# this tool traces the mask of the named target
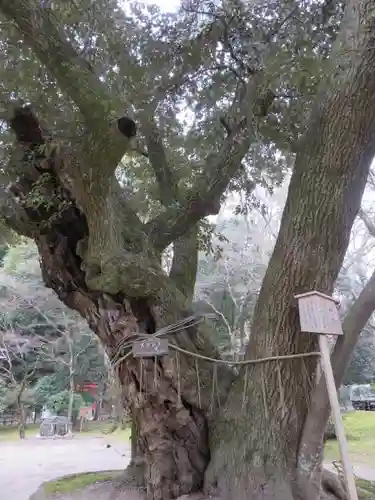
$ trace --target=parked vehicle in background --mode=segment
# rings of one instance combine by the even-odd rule
[[[360,399],[352,400],[353,409],[358,410],[371,411],[375,411],[375,395],[374,393],[370,393],[366,398]]]
[[[354,410],[371,411],[375,411],[375,393],[371,389],[371,384],[352,386],[351,389],[351,400]]]

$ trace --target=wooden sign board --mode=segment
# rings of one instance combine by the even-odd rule
[[[302,332],[315,333],[319,334],[319,343],[321,354],[321,362],[335,426],[336,434],[338,439],[343,466],[345,482],[349,500],[358,500],[354,474],[349,455],[348,446],[346,439],[334,377],[330,357],[330,352],[328,335],[343,335],[341,324],[337,308],[337,302],[331,297],[316,291],[312,291],[304,294],[294,296],[298,301],[299,312],[301,328]]]
[[[168,344],[168,339],[164,338],[152,338],[133,342],[132,347],[133,356],[137,358],[144,357],[150,357],[167,355],[169,351]]]
[[[304,332],[315,333],[327,335],[342,335],[343,333],[340,319],[337,307],[337,301],[329,296],[317,291],[314,291],[297,295],[295,297],[298,301],[299,312],[301,331]]]

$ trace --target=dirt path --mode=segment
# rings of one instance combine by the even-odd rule
[[[74,438],[69,440],[61,439],[50,440],[40,439],[28,439],[22,442],[0,443],[0,500],[28,500],[29,496],[45,481],[69,474],[92,471],[122,469],[126,467],[130,459],[130,449],[128,444],[114,443],[110,448],[106,448],[107,440],[103,438]]]
[[[30,495],[35,492],[42,483],[65,475],[83,472],[106,470],[124,469],[130,461],[130,449],[128,443],[114,442],[104,438],[74,438],[69,440],[61,439],[52,440],[36,439],[28,439],[22,442],[0,443],[0,500],[28,500]],[[354,467],[356,475],[364,479],[375,481],[375,469],[365,465],[358,465]],[[98,485],[93,487],[93,497],[97,500],[108,500],[108,489]],[[138,495],[128,492],[126,497],[130,500],[141,499]],[[85,495],[71,497],[77,500],[87,500],[87,489]],[[111,448],[106,448],[107,442],[111,442]],[[332,470],[332,466],[326,464],[328,468]],[[114,499],[119,496],[115,494]]]

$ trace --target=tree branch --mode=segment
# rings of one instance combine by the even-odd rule
[[[145,135],[149,160],[159,186],[159,199],[164,206],[170,205],[173,201],[178,199],[178,188],[172,171],[168,163],[163,143],[155,119],[151,116],[147,116],[142,120],[143,130]]]
[[[361,208],[359,211],[358,215],[361,220],[362,220],[371,236],[375,237],[375,225],[374,223],[363,209]]]
[[[182,62],[179,67],[177,60],[173,70],[174,75],[170,78],[170,72],[166,72],[165,76],[157,87],[153,92],[154,102],[158,103],[169,93],[177,90],[190,80],[191,74],[196,72],[201,68],[202,64],[212,59],[209,53],[215,49],[215,44],[222,39],[224,31],[222,23],[218,19],[208,26],[193,39],[188,40],[185,45],[178,48],[173,47],[173,54],[175,59],[181,58]]]
[[[176,203],[168,208],[159,216],[147,224],[146,228],[155,247],[159,250],[163,249],[176,239],[183,235],[202,218],[208,215],[217,214],[220,209],[221,198],[229,183],[240,167],[242,161],[255,137],[253,108],[255,104],[259,107],[259,102],[256,98],[262,79],[260,74],[252,76],[238,101],[234,102],[232,109],[239,109],[231,128],[231,132],[223,142],[217,154],[208,156],[204,170],[197,180],[194,186],[186,194],[185,201]]]
[[[169,277],[174,280],[176,286],[184,295],[187,301],[186,306],[190,307],[193,298],[198,264],[198,230],[196,225],[185,235],[175,241],[173,247],[173,259]]]
[[[113,174],[116,167],[125,153],[131,146],[129,137],[125,137],[111,121],[116,115],[117,110],[114,102],[108,94],[104,86],[92,71],[90,66],[67,41],[61,28],[51,9],[38,7],[29,0],[15,0],[11,2],[0,0],[0,11],[8,18],[13,21],[29,46],[54,77],[62,90],[74,101],[84,118],[88,130],[94,137],[89,136],[83,141],[80,153],[88,153],[90,164],[87,168],[93,176],[93,182],[97,181],[95,174],[103,180],[103,175],[107,177]],[[82,177],[89,172],[81,172]],[[79,173],[75,172],[76,178]]]
[[[371,277],[359,296],[346,315],[342,324],[344,335],[340,336],[337,341],[331,356],[332,367],[334,372],[336,387],[339,388],[342,382],[346,369],[358,340],[362,331],[375,309],[375,270]],[[309,457],[304,463],[311,463],[311,457],[318,457],[323,445],[322,440],[331,410],[325,382],[322,376],[313,392],[310,405],[310,409],[304,425],[303,433],[300,446],[299,459],[301,463]]]
[[[15,0],[11,2],[0,0],[0,9],[6,17],[13,21],[23,36],[26,42],[33,50],[39,59],[55,77],[59,85],[73,100],[80,110],[88,124],[98,120],[102,123],[113,109],[112,102],[99,79],[95,76],[90,67],[89,63],[79,56],[75,49],[67,41],[52,10],[48,8],[42,8],[28,0]]]

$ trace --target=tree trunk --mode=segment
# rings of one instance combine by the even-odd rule
[[[131,476],[131,478],[137,486],[145,487],[145,465],[145,455],[142,449],[139,431],[137,425],[137,420],[134,408],[132,412],[131,429],[131,460],[128,468],[128,472]]]
[[[26,376],[23,382],[22,380],[21,386],[18,392],[17,397],[17,403],[19,418],[19,423],[18,428],[19,436],[21,440],[25,439],[25,435],[26,419],[25,409],[24,405],[22,401],[22,396],[26,386],[26,382],[27,378]]]
[[[67,340],[69,355],[69,394],[68,411],[69,433],[71,433],[73,428],[73,411],[75,392],[75,379],[74,375],[75,371],[74,362],[74,357],[73,340],[71,336],[71,332],[66,332],[66,336]]]
[[[312,117],[308,132],[299,146],[278,236],[262,286],[254,313],[251,336],[246,355],[251,358],[317,351],[317,339],[315,335],[300,333],[297,305],[293,295],[316,289],[331,294],[348,245],[353,222],[359,209],[371,162],[375,152],[375,77],[372,54],[359,62],[352,55],[350,70],[341,75],[335,91],[322,89]],[[207,482],[217,484],[228,498],[239,500],[290,499],[317,500],[321,482],[314,489],[301,482],[297,462],[301,435],[308,410],[315,379],[317,358],[288,360],[243,367],[231,391],[226,405],[215,425],[211,444],[212,458],[207,476]],[[345,34],[351,42],[354,35],[351,29],[362,24],[368,15],[367,7],[349,3],[346,9]],[[365,39],[366,31],[361,32],[362,52],[373,43],[374,36]],[[318,457],[309,457],[298,466],[302,470],[308,468]],[[321,464],[321,453],[317,460]]]
[[[129,403],[134,404],[136,424],[139,431],[140,447],[145,456],[145,480],[148,498],[155,500],[166,500],[201,489],[205,470],[209,460],[208,430],[204,412],[194,403],[199,399],[207,408],[211,386],[206,383],[211,379],[210,365],[204,362],[200,369],[202,387],[197,387],[196,380],[181,375],[192,371],[191,359],[181,358],[179,370],[177,364],[178,356],[172,355],[164,359],[140,361],[132,358],[117,363],[118,375],[122,385],[124,397]],[[43,277],[47,286],[52,286],[67,305],[81,313],[106,346],[114,361],[127,350],[120,347],[134,327],[134,319],[126,310],[127,301],[119,295],[114,297],[87,290],[80,266],[80,260],[71,249],[76,247],[64,234],[59,238],[41,235],[37,240],[41,261]],[[177,299],[169,294],[169,303],[142,299],[129,301],[139,327],[147,324],[164,325],[174,323],[177,318],[186,316]],[[195,349],[195,344],[207,352],[205,337],[199,335],[196,327],[191,327],[174,334],[172,340],[178,338],[190,349]],[[67,222],[67,227],[79,228],[79,220]],[[232,380],[224,375],[224,391]],[[181,381],[179,385],[174,382],[179,376]],[[71,282],[75,282],[75,290],[71,289]]]
[[[25,409],[23,403],[20,403],[19,408],[19,427],[18,425],[19,436],[21,440],[25,439],[25,427],[26,429],[25,420],[26,420],[25,415]]]

